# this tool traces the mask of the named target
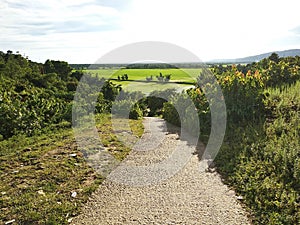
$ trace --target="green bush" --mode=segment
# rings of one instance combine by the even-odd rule
[[[163,108],[162,115],[165,120],[177,126],[181,126],[180,118],[178,113],[173,104],[174,103],[169,102],[165,102],[163,105]]]
[[[54,97],[40,90],[36,89],[31,91],[24,91],[20,94],[18,93],[5,91],[1,96],[0,109],[0,122],[2,126],[0,128],[0,133],[6,138],[18,133],[25,133],[29,135],[35,130],[39,129],[53,123],[58,123],[62,121],[66,116],[66,110],[68,106],[63,100]]]
[[[142,117],[143,116],[143,112],[140,108],[138,104],[131,100],[119,100],[121,101],[117,101],[113,102],[112,110],[112,114],[120,117],[123,118],[138,119]]]
[[[230,184],[234,186],[238,192],[244,196],[246,205],[251,208],[255,215],[254,222],[257,224],[299,224],[300,220],[300,162],[299,158],[300,154],[300,142],[299,138],[300,132],[300,117],[299,113],[300,109],[300,96],[297,94],[300,87],[300,81],[294,85],[274,89],[270,88],[265,91],[268,93],[264,102],[266,110],[266,121],[263,123],[250,123],[245,127],[240,127],[232,125],[228,130],[225,144],[222,147],[215,161],[219,170]]]
[[[129,118],[131,119],[135,119],[135,120],[139,119],[143,117],[143,112],[140,108],[138,104],[135,104],[130,110],[129,114]]]
[[[225,181],[236,189],[237,193],[244,197],[244,203],[252,210],[255,224],[300,224],[300,138],[300,97],[299,93],[300,87],[299,75],[300,63],[300,57],[280,59],[276,62],[268,59],[245,66],[237,66],[217,67],[217,79],[222,89],[227,110],[227,127],[225,140],[215,160],[218,170],[222,175]],[[206,84],[187,91],[188,95],[192,98],[197,109],[201,127],[210,128],[210,112],[209,103],[204,94],[208,90],[216,90],[209,80]],[[163,117],[168,121],[178,125],[183,122],[179,120],[179,115],[187,115],[187,112],[177,112],[177,105],[184,103],[184,93],[172,98],[164,104]],[[209,130],[205,129],[205,133],[209,135]],[[189,107],[178,107],[183,110]]]
[[[176,95],[176,90],[174,89],[166,89],[168,90],[159,91],[155,91],[151,92],[149,96],[147,96],[145,101],[149,109],[150,109],[149,116],[152,116],[161,115],[164,103],[166,102],[174,96]]]
[[[162,113],[164,119],[169,122],[175,125],[180,126],[191,134],[197,134],[201,131],[199,130],[200,124],[198,123],[199,119],[198,113],[192,100],[188,94],[185,93],[179,94],[172,97],[169,102],[164,103],[164,107]]]

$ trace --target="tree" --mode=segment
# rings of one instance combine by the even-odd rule
[[[53,64],[55,68],[56,73],[60,76],[63,81],[67,81],[70,74],[72,70],[72,69],[67,62],[61,61],[52,61]]]
[[[160,71],[159,76],[156,76],[156,77],[160,83],[161,82],[164,80],[164,77]]]
[[[84,72],[78,71],[74,71],[73,73],[72,71],[71,77],[73,77],[77,79],[79,82],[81,78],[84,74],[82,73]]]
[[[278,63],[280,59],[279,60],[279,55],[278,54],[274,52],[275,53],[273,53],[269,56],[269,60],[274,61],[272,62]]]
[[[44,72],[47,73],[54,73],[55,72],[55,68],[51,60],[48,59],[48,61],[47,59],[44,65]]]
[[[106,81],[102,88],[102,89],[101,93],[102,92],[105,99],[110,101],[114,101],[121,90],[122,90],[121,85],[117,85],[113,83],[110,81]]]
[[[171,74],[167,74],[169,75],[165,75],[165,81],[168,82],[171,78]]]
[[[63,81],[67,81],[70,74],[72,70],[72,69],[67,62],[62,61],[48,60],[47,60],[44,65],[44,69],[45,73],[54,73],[58,74],[58,75]]]

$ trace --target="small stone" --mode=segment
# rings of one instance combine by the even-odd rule
[[[73,191],[72,193],[71,191],[71,197],[75,198],[77,196],[77,192]]]
[[[76,157],[78,155],[75,153],[73,153],[68,155],[71,157]]]
[[[45,194],[43,190],[39,190],[38,193],[39,194],[45,196]]]
[[[236,193],[232,190],[229,190],[227,193],[227,195],[232,196],[236,195],[234,194]]]
[[[243,196],[237,196],[237,200],[243,200]]]

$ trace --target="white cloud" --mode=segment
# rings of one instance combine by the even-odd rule
[[[74,1],[64,0],[65,1],[53,0],[40,1],[34,0],[25,0],[21,1],[15,0],[5,0],[1,5],[0,23],[2,24],[0,31],[3,35],[0,38],[0,49],[4,51],[10,49],[16,51],[24,52],[34,59],[43,61],[51,56],[57,56],[54,58],[62,58],[61,56],[68,56],[64,60],[74,60],[75,56],[64,54],[71,49],[87,48],[87,52],[92,46],[99,45],[100,39],[104,45],[108,41],[107,32],[112,34],[119,28],[120,14],[117,8],[101,5],[101,2],[90,0],[78,0]],[[106,40],[98,37],[105,33]],[[82,58],[82,56],[77,56],[77,60]],[[45,51],[50,55],[45,55]]]
[[[0,32],[5,35],[0,36],[0,49],[4,51],[8,49],[24,51],[33,59],[43,61],[48,58],[61,59],[78,63],[91,63],[108,51],[125,44],[137,41],[166,41],[182,46],[195,53],[203,60],[218,58],[236,58],[276,50],[281,50],[289,48],[300,48],[300,35],[292,30],[300,25],[299,5],[298,0],[273,1],[269,0],[263,1],[259,0],[245,1],[229,0],[225,1],[219,0],[132,0],[128,1],[116,0],[46,0],[42,1],[34,0],[4,0],[0,5],[1,12],[0,19]]]
[[[46,33],[63,32],[61,29],[71,30],[77,26],[82,27],[93,28],[95,29],[104,25],[110,26],[112,28],[116,27],[116,22],[118,18],[118,12],[116,9],[99,5],[91,5],[91,0],[83,4],[83,0],[75,1],[76,2],[70,5],[71,1],[60,1],[56,0],[39,2],[35,0],[30,1],[26,0],[21,3],[17,3],[17,1],[7,0],[6,5],[3,10],[0,18],[3,25],[2,28],[9,32],[10,31],[18,33],[21,31],[22,33],[27,32],[28,35],[32,35]],[[83,31],[94,31],[93,29]]]

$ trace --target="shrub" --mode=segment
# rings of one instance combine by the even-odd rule
[[[163,106],[165,102],[166,102],[174,96],[176,95],[176,90],[174,89],[166,89],[168,90],[160,91],[155,91],[151,92],[149,96],[146,97],[145,103],[149,108],[150,109],[149,116],[151,116],[160,115],[162,112]]]
[[[180,94],[172,97],[169,102],[164,103],[163,112],[162,114],[164,119],[169,122],[175,125],[180,126],[181,126],[192,134],[197,134],[199,131],[199,124],[197,123],[198,119],[198,114],[194,104],[188,94],[184,93]]]
[[[180,118],[178,113],[173,104],[174,103],[169,102],[165,102],[163,105],[163,108],[162,115],[165,120],[177,126],[181,126]]]
[[[136,104],[132,107],[131,108],[129,114],[129,118],[131,119],[135,119],[135,120],[139,119],[143,117],[143,112],[140,108],[138,104]]]
[[[138,119],[141,118],[143,115],[143,113],[138,104],[130,100],[119,100],[121,101],[117,101],[113,102],[112,111],[111,109],[112,114],[118,116],[122,118]]]
[[[300,165],[299,160],[300,151],[299,147],[300,145],[299,136],[300,132],[299,120],[300,122],[299,111],[300,99],[297,93],[300,87],[300,81],[292,86],[277,88],[271,88],[265,91],[268,93],[264,102],[267,109],[266,122],[262,123],[257,123],[249,122],[246,127],[239,127],[232,124],[227,134],[226,143],[222,147],[216,159],[217,166],[228,182],[235,187],[237,191],[245,197],[245,202],[254,212],[256,224],[299,224],[300,220],[300,182]]]

